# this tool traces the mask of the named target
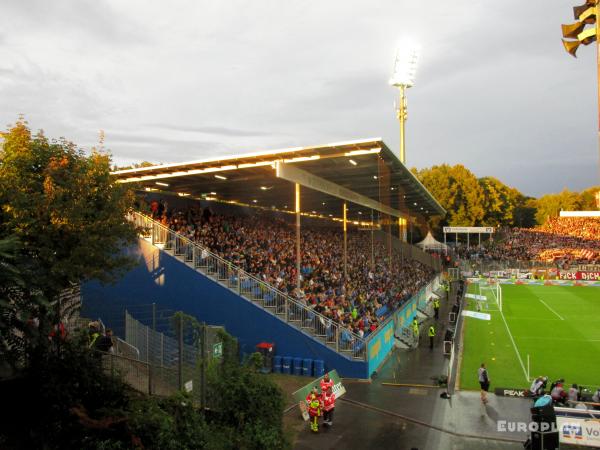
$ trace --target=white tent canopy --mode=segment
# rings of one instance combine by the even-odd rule
[[[447,245],[438,241],[432,236],[431,232],[428,233],[424,240],[416,244],[415,245],[425,250],[444,250],[449,249]]]

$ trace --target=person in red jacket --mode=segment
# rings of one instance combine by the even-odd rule
[[[330,379],[328,374],[326,373],[320,383],[321,395],[325,394],[328,390],[328,389],[333,387],[333,380]]]
[[[310,424],[312,432],[318,432],[318,418],[321,414],[321,402],[314,393],[310,393],[310,400],[308,403],[308,411],[310,418]]]
[[[335,406],[335,395],[331,386],[323,395],[323,407],[324,413],[323,418],[323,422],[325,425],[332,426],[333,417]]]
[[[312,395],[315,395],[318,400],[321,401],[321,394],[318,393],[318,391],[317,387],[313,387],[313,388],[309,393],[306,398],[307,405],[309,403],[310,403]]]

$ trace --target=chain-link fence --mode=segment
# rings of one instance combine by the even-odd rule
[[[171,393],[177,390],[185,390],[193,392],[193,397],[200,401],[203,388],[206,384],[206,371],[209,361],[221,358],[223,353],[222,327],[195,324],[181,314],[174,314],[171,318],[173,332],[169,334],[157,331],[135,319],[126,310],[125,315],[125,343],[139,352],[139,359],[148,366],[148,391],[154,394],[163,395]]]
[[[147,325],[136,319],[129,311],[125,310],[123,315],[118,314],[125,319],[123,326],[119,325],[123,337],[113,337],[113,346],[110,353],[102,353],[102,364],[106,371],[119,376],[134,389],[151,395],[168,396],[181,390],[190,392],[194,401],[201,405],[210,406],[211,395],[207,388],[207,373],[221,362],[224,355],[224,339],[227,335],[223,327],[205,325],[184,314],[171,312],[166,316],[162,310],[158,312],[154,309],[150,321],[153,325]],[[103,329],[102,319],[97,319]],[[161,331],[156,330],[159,324]]]

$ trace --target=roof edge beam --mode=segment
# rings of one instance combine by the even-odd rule
[[[277,177],[303,186],[362,206],[368,208],[396,217],[406,218],[408,214],[404,214],[397,210],[370,198],[334,183],[312,174],[291,164],[278,161],[276,164],[276,175]]]

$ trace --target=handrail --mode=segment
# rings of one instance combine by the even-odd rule
[[[345,328],[339,323],[307,306],[254,275],[250,274],[240,267],[215,254],[207,248],[196,242],[180,234],[151,218],[137,211],[130,211],[128,214],[128,219],[143,228],[148,228],[148,225],[155,227],[173,235],[185,245],[191,246],[226,266],[238,275],[238,281],[242,278],[252,280],[257,283],[261,287],[284,299],[289,304],[306,313],[308,317],[312,316],[320,321],[326,332],[329,327],[334,328],[336,348],[339,347],[339,342],[342,332],[350,337],[351,346],[351,350],[355,358],[361,358],[367,361],[366,344],[366,339],[362,338],[352,331]],[[290,307],[286,304],[286,322],[289,321],[288,314]],[[153,230],[151,235],[154,236]]]
[[[140,352],[138,348],[118,337],[116,337],[116,341],[117,345],[116,344],[118,354],[123,357],[122,350],[119,348],[122,346],[126,348],[128,348],[133,351],[131,352],[137,355],[137,359],[140,360]]]

